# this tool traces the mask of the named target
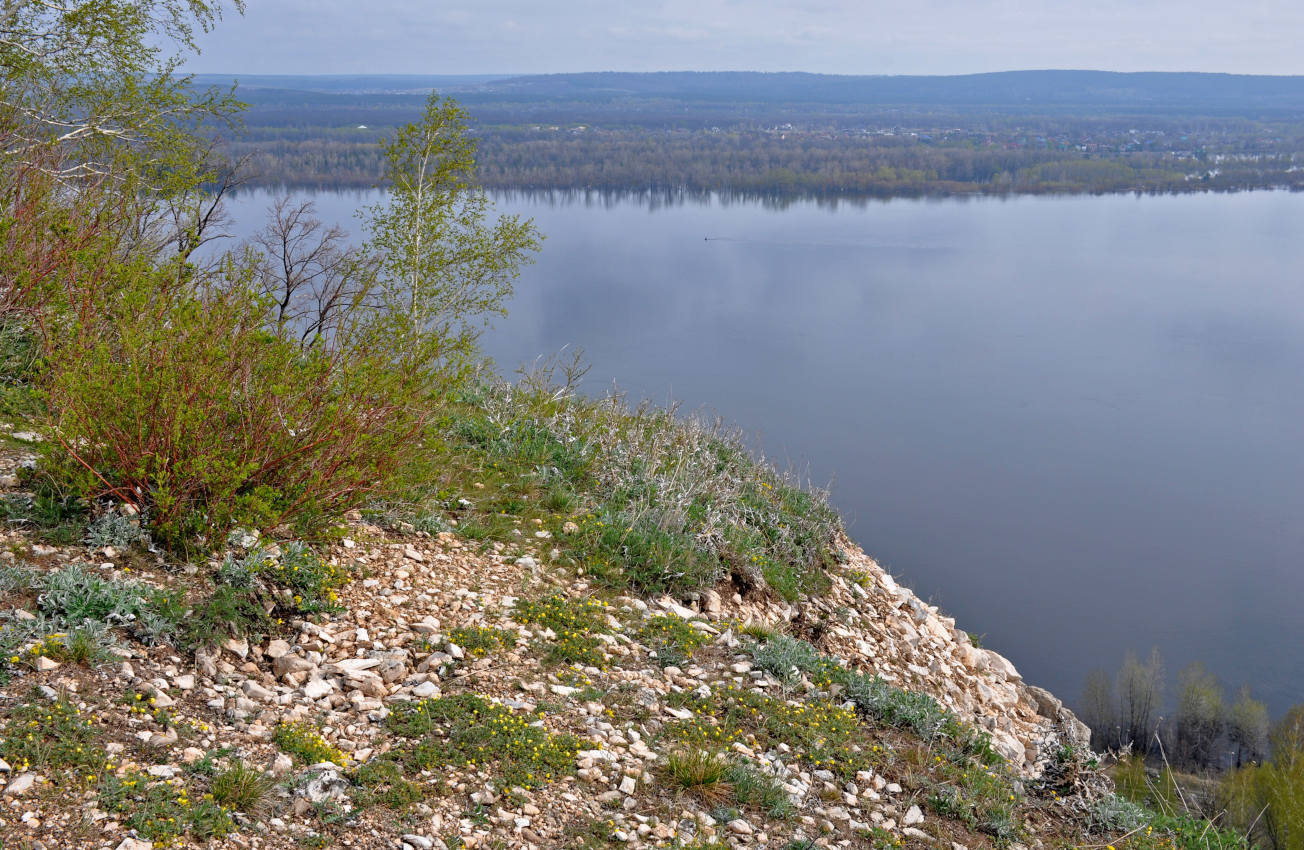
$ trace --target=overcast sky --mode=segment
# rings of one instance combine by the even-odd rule
[[[1017,69],[1190,70],[1277,74],[1304,74],[1304,3],[1299,0],[954,0],[492,0],[250,0],[244,18],[233,15],[202,41],[203,54],[187,65],[195,72],[505,74],[611,70],[788,70],[856,74],[948,74]]]

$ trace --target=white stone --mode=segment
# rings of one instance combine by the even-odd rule
[[[5,789],[5,794],[11,796],[19,796],[24,794],[32,788],[35,782],[35,774],[28,772],[19,775],[9,782]]]
[[[317,700],[335,691],[335,687],[331,682],[321,679],[314,679],[305,683],[302,688],[303,695],[311,700]]]
[[[274,699],[275,694],[258,683],[252,680],[246,680],[241,685],[242,692],[249,698],[262,701],[268,701]]]

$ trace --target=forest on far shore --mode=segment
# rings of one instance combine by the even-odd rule
[[[1225,191],[1265,188],[1304,188],[1304,85],[1300,79],[1193,74],[1120,75],[1091,72],[1024,72],[966,77],[870,78],[777,74],[579,74],[493,80],[485,77],[256,77],[239,81],[247,105],[242,129],[222,133],[220,145],[247,185],[363,189],[383,183],[384,166],[377,143],[416,115],[431,88],[455,95],[471,114],[481,184],[490,189],[709,192],[788,196],[878,197],[969,194]],[[198,86],[230,82],[230,78],[199,77]]]

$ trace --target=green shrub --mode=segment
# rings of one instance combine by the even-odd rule
[[[379,332],[365,331],[306,348],[285,329],[269,328],[269,304],[237,276],[198,295],[168,284],[163,274],[135,265],[100,290],[85,295],[95,310],[80,309],[68,318],[65,332],[52,339],[45,379],[52,418],[49,429],[59,437],[42,443],[42,467],[50,478],[84,495],[106,494],[143,508],[156,538],[173,548],[213,548],[235,524],[269,530],[284,522],[315,530],[356,505],[420,447],[417,437],[429,409],[418,403],[430,389],[425,374],[397,374]]]
[[[263,576],[272,582],[291,591],[296,613],[305,614],[339,610],[337,591],[350,581],[348,573],[336,565],[332,564],[305,544],[298,542],[291,542],[284,547],[284,552],[280,558],[266,562],[263,569]]]
[[[402,765],[388,756],[381,756],[364,763],[355,770],[351,777],[354,783],[360,790],[355,796],[355,803],[361,807],[377,804],[400,811],[419,801],[425,796],[421,785],[404,778]]]
[[[473,658],[481,658],[498,650],[515,646],[517,639],[516,633],[503,629],[480,626],[469,626],[450,629],[449,639]]]
[[[823,655],[810,643],[790,636],[775,634],[763,641],[750,645],[748,649],[758,667],[786,682],[791,682],[805,674],[818,686],[828,686],[843,672],[843,668],[831,659]]]
[[[552,630],[556,637],[546,643],[545,660],[554,663],[577,664],[588,666],[602,666],[606,660],[599,635],[610,632],[605,620],[606,604],[598,600],[572,600],[559,593],[539,600],[520,600],[512,611],[512,618],[522,624],[537,624]]]
[[[138,520],[123,516],[110,509],[91,522],[87,527],[83,541],[87,546],[96,549],[108,546],[122,548],[138,541],[148,540],[148,535],[142,531]]]
[[[657,654],[657,661],[663,667],[681,664],[692,656],[693,652],[710,641],[710,635],[694,627],[687,621],[675,615],[659,615],[645,618],[640,624],[635,636]]]

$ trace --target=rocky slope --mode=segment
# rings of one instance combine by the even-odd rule
[[[0,701],[0,847],[407,847],[725,847],[1064,846],[1081,836],[1081,785],[1065,779],[1065,753],[1080,763],[1089,732],[1053,696],[1024,682],[1007,659],[975,646],[953,620],[920,600],[847,540],[823,595],[792,603],[725,584],[682,598],[634,598],[593,585],[581,568],[554,565],[546,531],[485,545],[447,533],[388,533],[355,517],[344,536],[320,557],[328,575],[350,576],[327,611],[183,652],[148,610],[121,602],[172,588],[194,601],[210,578],[256,559],[294,569],[278,544],[251,536],[235,541],[226,561],[175,567],[147,546],[50,545],[24,524],[12,525],[0,545],[0,633],[40,636],[9,648]],[[68,632],[42,632],[41,624],[67,622],[71,605],[98,642],[82,653]],[[200,617],[198,604],[179,619]]]
[[[1019,796],[1066,744],[1085,745],[1087,731],[1051,694],[1026,684],[1007,659],[972,645],[967,636],[852,546],[823,597],[795,603],[745,598],[724,586],[685,600],[635,598],[596,592],[581,575],[541,563],[547,554],[495,544],[477,552],[450,533],[389,538],[377,528],[356,524],[327,557],[356,577],[340,594],[338,613],[288,624],[280,637],[236,638],[193,656],[128,640],[113,650],[113,660],[85,666],[29,651],[1,696],[11,738],[16,708],[58,699],[88,720],[87,744],[104,748],[102,770],[151,786],[200,789],[215,770],[239,761],[282,780],[246,812],[230,811],[232,831],[213,843],[233,847],[467,847],[730,846],[785,847],[974,846],[1007,843],[966,822],[924,813],[930,780],[899,757],[915,744],[896,730],[843,739],[853,751],[894,753],[833,770],[775,734],[723,732],[721,756],[782,787],[783,800],[766,811],[743,805],[723,806],[706,786],[688,789],[665,765],[691,738],[671,731],[699,722],[722,731],[707,697],[741,692],[777,713],[840,704],[838,688],[800,671],[758,663],[756,633],[803,636],[829,656],[909,691],[928,693],[961,719],[989,733],[1010,787]],[[203,829],[142,829],[128,808],[114,808],[95,778],[70,778],[54,765],[3,763],[3,846],[137,848],[155,844],[198,842]],[[406,745],[393,721],[401,707],[449,703],[452,695],[475,696],[542,733],[533,747],[558,745],[564,764],[545,764],[557,775],[507,785],[500,774],[512,732],[493,733],[484,763],[462,756],[369,783],[359,769]],[[156,563],[131,568],[121,551],[37,545],[20,530],[8,533],[3,557],[47,573],[79,561],[104,580],[172,585],[187,578]],[[567,664],[554,650],[569,638],[546,624],[548,599],[556,612],[595,611],[581,631],[592,656]],[[647,623],[688,624],[682,657]],[[36,616],[43,600],[10,591],[18,619]],[[284,733],[297,728],[322,746],[304,757]],[[1019,839],[1038,843],[1036,815],[1023,814]],[[449,725],[431,732],[446,741],[458,733]]]

